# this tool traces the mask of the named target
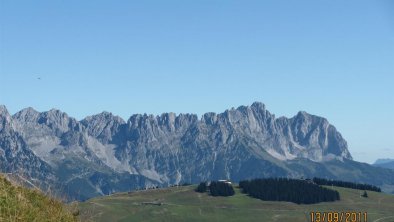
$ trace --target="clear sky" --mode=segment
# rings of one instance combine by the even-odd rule
[[[262,101],[275,116],[293,116],[300,110],[326,117],[343,135],[355,160],[372,163],[376,158],[394,158],[394,0],[318,0],[226,1],[222,0],[136,1],[103,1],[57,0],[39,1],[0,0],[0,104],[5,104],[12,114],[29,105],[40,111],[57,108],[78,119],[106,110],[126,118],[135,113],[187,112],[201,114],[208,111],[221,112],[228,108],[250,104],[254,101]]]

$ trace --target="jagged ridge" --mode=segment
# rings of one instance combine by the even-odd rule
[[[293,177],[305,175],[317,176],[326,175],[335,177],[335,173],[329,166],[334,162],[344,168],[352,158],[347,148],[347,144],[338,131],[324,118],[301,112],[291,118],[277,118],[266,109],[264,104],[257,102],[249,106],[242,106],[228,110],[220,114],[206,113],[200,119],[194,114],[183,114],[165,113],[159,116],[135,114],[126,121],[119,117],[107,112],[88,117],[79,121],[58,110],[52,110],[40,113],[31,108],[22,110],[11,117],[3,114],[4,106],[0,110],[0,116],[10,122],[9,126],[26,144],[27,150],[31,150],[39,160],[50,166],[51,172],[59,178],[66,185],[72,196],[82,199],[97,195],[140,187],[191,182],[195,183],[203,180],[227,178],[234,180],[268,176],[288,176]],[[385,184],[394,182],[389,173],[385,172],[388,176],[377,183]],[[303,163],[310,161],[318,170],[314,169]],[[3,145],[0,150],[7,150],[11,147]],[[5,135],[2,129],[0,136]]]

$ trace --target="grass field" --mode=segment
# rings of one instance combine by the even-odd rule
[[[81,218],[84,222],[85,219],[96,221],[275,221],[282,222],[288,221],[295,222],[300,221],[305,222],[311,220],[309,215],[311,211],[327,212],[329,211],[346,212],[367,212],[369,222],[381,222],[394,221],[394,195],[385,194],[385,193],[368,192],[369,198],[360,197],[360,191],[346,188],[332,187],[340,192],[341,201],[308,205],[299,205],[287,202],[279,202],[263,201],[249,197],[241,193],[239,189],[236,189],[236,195],[229,197],[213,197],[206,194],[201,194],[194,191],[195,186],[185,186],[154,190],[142,191],[138,191],[130,193],[120,193],[109,196],[94,198],[80,204]]]
[[[37,189],[29,189],[19,185],[6,179],[4,176],[0,175],[0,222],[5,222],[44,221],[52,221],[71,222],[78,221],[77,217],[73,215],[73,212],[77,212],[74,204],[71,204],[67,207],[60,201],[46,195]]]

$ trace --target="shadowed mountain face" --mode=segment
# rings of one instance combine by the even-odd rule
[[[19,140],[25,145],[14,145],[22,148],[35,159],[47,167],[50,174],[56,176],[66,189],[69,197],[83,199],[116,191],[124,191],[140,187],[186,183],[195,183],[205,180],[228,178],[235,181],[249,178],[274,176],[278,177],[323,176],[331,178],[370,182],[379,186],[385,186],[390,192],[394,181],[394,172],[369,166],[358,165],[352,159],[345,140],[326,119],[302,111],[292,118],[276,117],[268,112],[262,103],[254,103],[250,106],[242,106],[219,114],[207,113],[200,118],[193,114],[182,114],[166,113],[159,116],[134,114],[126,121],[107,112],[88,117],[79,121],[58,110],[39,113],[31,108],[24,109],[11,117],[3,106],[0,115],[1,124],[0,138],[14,144]],[[6,143],[2,143],[0,149],[0,158],[4,158],[2,153],[14,148]],[[4,136],[9,130],[15,133],[14,137]],[[19,157],[13,157],[15,162],[22,161]],[[8,123],[5,131],[3,121]],[[45,176],[45,171],[36,170]],[[3,163],[1,170],[6,170],[5,165]],[[29,168],[22,164],[19,168]],[[365,170],[360,172],[359,167]],[[378,177],[384,174],[385,178]],[[9,157],[6,162],[11,161]]]
[[[14,130],[11,117],[7,111],[4,106],[0,106],[0,159],[0,163],[1,169],[7,173],[15,172],[21,169],[20,173],[35,176],[41,171],[48,171],[49,166],[38,157],[30,150],[22,137],[16,132]]]
[[[16,174],[23,178],[32,179],[32,181],[37,183],[41,188],[46,189],[48,188],[50,184],[55,184],[56,180],[55,176],[51,170],[51,167],[37,156],[32,151],[21,135],[17,132],[15,132],[12,118],[4,106],[0,106],[0,168],[1,172],[11,175]]]

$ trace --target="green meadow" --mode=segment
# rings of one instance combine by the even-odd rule
[[[302,205],[286,202],[282,202],[264,201],[252,198],[246,195],[241,193],[239,189],[235,187],[236,195],[229,197],[213,197],[205,193],[201,194],[194,191],[196,186],[175,187],[152,190],[137,191],[129,193],[120,193],[91,199],[79,204],[82,222],[86,220],[97,221],[276,221],[281,222],[286,221],[299,222],[311,221],[309,212],[367,212],[367,218],[369,222],[381,222],[394,221],[394,195],[369,191],[368,198],[360,197],[360,191],[352,189],[336,187],[328,187],[338,191],[341,197],[341,201],[320,203],[308,205]]]

